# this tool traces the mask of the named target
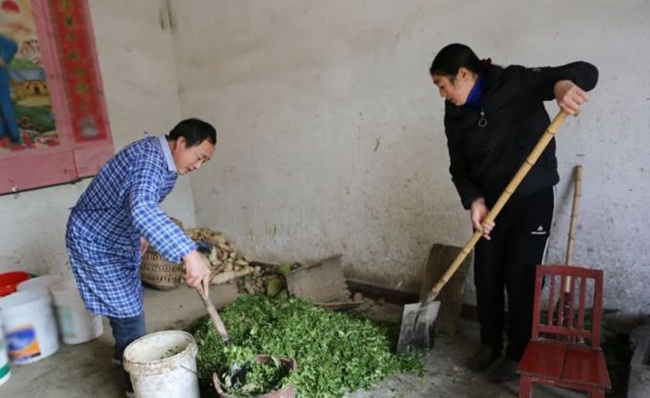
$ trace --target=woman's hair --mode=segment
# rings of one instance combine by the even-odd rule
[[[184,137],[188,147],[200,145],[203,141],[207,141],[216,146],[217,138],[217,134],[216,130],[212,125],[197,118],[191,118],[179,122],[170,132],[168,136],[169,140],[176,140],[180,137]]]
[[[462,44],[454,43],[446,46],[439,51],[435,57],[429,70],[431,75],[452,76],[456,76],[460,67],[464,67],[474,73],[479,74],[483,69],[483,64],[472,50],[467,46]]]

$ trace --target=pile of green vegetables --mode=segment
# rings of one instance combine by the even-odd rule
[[[330,311],[315,306],[303,299],[295,298],[273,301],[262,295],[240,295],[236,301],[220,313],[231,337],[231,344],[225,347],[208,317],[202,318],[191,328],[198,345],[197,365],[200,379],[209,380],[214,372],[221,376],[220,380],[232,384],[228,394],[239,397],[253,396],[274,391],[293,383],[299,396],[308,397],[342,397],[345,392],[368,388],[374,382],[391,374],[401,372],[423,372],[422,355],[414,354],[396,356],[394,352],[399,325],[381,324],[357,315]],[[245,365],[250,366],[246,379],[239,382],[241,388],[235,392],[232,378],[237,368]],[[282,357],[296,359],[298,371],[281,373],[282,366],[277,359]],[[259,354],[271,355],[274,359],[263,364],[256,363],[255,356]]]
[[[272,356],[256,356],[248,349],[244,349],[232,346],[225,347],[226,357],[233,361],[228,368],[224,368],[221,373],[217,372],[220,382],[220,387],[223,392],[233,397],[249,397],[256,396],[281,389],[287,385],[289,381],[288,377],[291,370],[291,361],[287,359],[282,359]]]

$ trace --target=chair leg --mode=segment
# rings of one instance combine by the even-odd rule
[[[520,378],[520,387],[519,398],[533,398],[533,395],[532,380],[530,377],[522,375]]]
[[[596,389],[591,390],[589,396],[591,398],[604,398],[605,394],[603,389],[596,388]]]

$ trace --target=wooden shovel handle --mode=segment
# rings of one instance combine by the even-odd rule
[[[483,224],[492,223],[505,205],[521,182],[539,158],[544,150],[553,138],[556,132],[565,120],[567,115],[564,111],[560,111],[542,135],[540,139],[498,199],[488,214]],[[482,230],[476,230],[468,242],[462,249],[443,276],[433,287],[427,298],[427,301],[433,301],[437,297],[444,286],[454,274],[482,236]]]
[[[196,289],[214,325],[221,337],[223,341],[227,344],[230,339],[227,331],[219,315],[210,299],[205,296],[202,287],[198,286]]]

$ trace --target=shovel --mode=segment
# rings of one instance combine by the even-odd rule
[[[196,289],[211,319],[213,324],[223,340],[224,344],[228,344],[230,342],[230,338],[225,326],[212,302],[204,293],[204,290],[200,284]],[[196,243],[198,247],[197,250],[204,255],[209,255],[213,247],[211,243],[204,241],[197,241]]]
[[[221,337],[223,341],[226,345],[230,343],[230,338],[228,333],[221,319],[212,302],[209,298],[205,296],[202,286],[198,286],[196,289],[211,319],[213,324]]]
[[[212,302],[204,293],[202,286],[198,285],[196,289],[200,298],[210,317],[212,322],[223,341],[224,345],[230,345],[230,337],[225,327],[225,326]],[[230,368],[232,381],[241,382],[245,379],[250,367],[249,363],[240,364],[236,363],[233,363]],[[198,250],[204,253],[209,253],[213,247],[210,243],[201,241],[197,243],[199,247]]]
[[[435,284],[424,301],[420,303],[408,304],[404,306],[403,315],[397,349],[397,353],[401,354],[413,351],[422,351],[430,349],[433,345],[432,341],[434,326],[440,307],[440,301],[435,301],[442,289],[472,250],[482,235],[482,230],[476,230],[468,242],[462,249],[440,280]],[[492,223],[515,191],[521,182],[539,158],[544,150],[553,138],[557,130],[568,116],[566,112],[560,110],[539,140],[486,217],[483,224]]]
[[[200,285],[196,289],[211,319],[213,324],[221,337],[224,345],[230,344],[230,337],[218,313],[211,300],[205,296],[204,291]],[[247,362],[242,365],[237,363],[231,365],[230,370],[232,374],[231,379],[235,382],[242,382],[245,380],[246,376],[250,369],[250,364]]]

